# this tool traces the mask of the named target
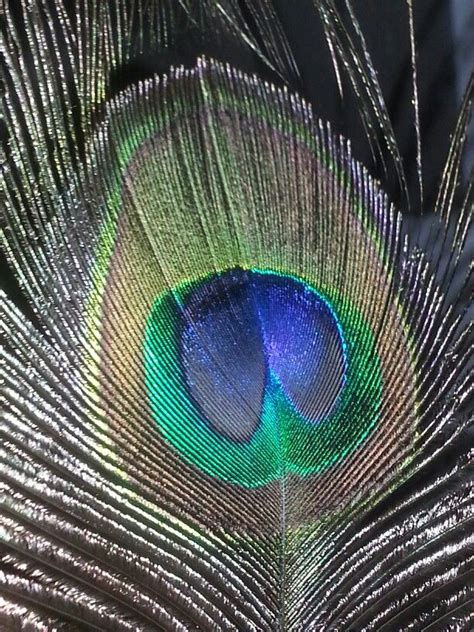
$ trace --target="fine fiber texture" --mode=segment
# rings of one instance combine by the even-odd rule
[[[1,293],[0,630],[142,630],[391,632],[399,630],[464,631],[472,630],[473,502],[469,424],[472,420],[472,268],[472,181],[463,177],[462,160],[473,94],[469,83],[429,210],[424,207],[423,139],[420,132],[416,37],[412,2],[403,3],[411,64],[409,101],[415,150],[409,165],[401,154],[364,35],[350,1],[308,0],[307,8],[321,32],[321,64],[343,104],[347,94],[378,173],[358,160],[349,140],[304,97],[305,82],[282,17],[281,3],[265,0],[189,1],[3,0],[0,27],[4,140],[0,185],[2,262],[15,290]],[[193,38],[196,54],[181,64],[175,42]],[[398,192],[395,203],[384,191],[384,174]],[[133,75],[139,59],[146,69]]]

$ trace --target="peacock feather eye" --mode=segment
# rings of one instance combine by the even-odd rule
[[[399,460],[401,449],[409,456],[416,421],[415,384],[409,340],[398,303],[388,301],[391,281],[383,230],[391,211],[385,198],[366,174],[358,179],[346,144],[318,125],[304,101],[213,63],[202,61],[194,71],[176,71],[161,82],[152,81],[140,87],[142,102],[131,91],[115,101],[101,135],[114,145],[115,160],[102,167],[114,174],[104,234],[113,234],[100,292],[91,304],[102,310],[99,343],[104,375],[113,365],[121,369],[119,393],[114,385],[113,402],[119,412],[132,400],[145,412],[151,434],[157,430],[161,447],[154,468],[167,467],[167,459],[190,469],[214,493],[225,494],[228,485],[252,495],[278,488],[282,480],[303,481],[307,494],[317,493],[322,475],[339,478],[343,496],[380,477]],[[246,521],[235,509],[225,509],[235,528]],[[394,460],[379,467],[378,454],[391,448]],[[353,262],[350,269],[341,266],[341,252]],[[113,398],[104,379],[103,402]],[[393,375],[393,356],[403,369]],[[385,304],[383,318],[373,306]],[[296,527],[303,518],[289,514]],[[107,414],[113,425],[114,410]]]
[[[153,415],[164,436],[186,460],[212,476],[246,487],[257,487],[292,473],[305,476],[319,472],[335,464],[357,448],[375,425],[380,409],[381,381],[378,360],[371,335],[359,320],[349,317],[343,327],[329,302],[307,283],[295,277],[267,271],[233,269],[164,293],[155,303],[147,323],[144,344],[146,384]]]
[[[371,3],[370,9],[349,0],[1,0],[0,5],[0,277],[0,333],[0,630],[59,631],[359,632],[466,631],[472,629],[472,485],[472,295],[473,183],[463,184],[462,162],[474,92],[469,82],[441,173],[442,140],[438,124],[426,125],[427,114],[447,105],[427,78],[427,65],[448,67],[420,54],[450,3]],[[383,96],[389,79],[394,87],[389,111]],[[372,64],[372,51],[382,46],[381,64]],[[437,142],[425,144],[428,129]],[[400,21],[376,19],[391,14]]]

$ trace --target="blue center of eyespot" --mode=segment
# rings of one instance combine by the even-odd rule
[[[301,279],[272,272],[234,269],[206,279],[193,288],[184,298],[179,330],[179,352],[187,390],[191,400],[213,431],[236,442],[248,443],[259,427],[266,398],[273,392],[282,394],[297,414],[309,424],[317,425],[331,414],[346,381],[346,352],[340,325],[328,302]]]
[[[154,419],[163,437],[182,459],[211,477],[247,488],[256,488],[291,474],[306,477],[323,471],[347,458],[368,438],[380,415],[383,391],[382,372],[373,333],[360,312],[348,300],[329,288],[326,295],[301,278],[278,271],[236,268],[184,282],[158,295],[147,318],[143,342],[143,360],[148,402]]]

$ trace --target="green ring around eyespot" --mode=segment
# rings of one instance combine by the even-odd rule
[[[187,281],[157,297],[146,321],[143,349],[146,388],[152,414],[163,436],[188,464],[192,464],[211,477],[248,488],[256,488],[289,474],[295,474],[303,477],[321,472],[338,463],[356,450],[368,436],[376,424],[380,411],[382,396],[382,379],[380,365],[372,332],[359,313],[342,299],[331,296],[331,300],[304,281],[305,285],[329,305],[337,318],[345,340],[346,362],[346,382],[337,404],[328,417],[317,425],[308,423],[288,402],[276,380],[270,380],[263,405],[260,425],[248,443],[238,444],[214,432],[202,417],[187,393],[183,371],[179,361],[178,312],[188,293],[206,280],[210,276],[193,281]],[[269,271],[253,270],[262,273]]]

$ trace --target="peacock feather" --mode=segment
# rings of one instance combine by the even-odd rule
[[[395,206],[343,137],[301,93],[301,76],[277,1],[182,1],[6,0],[2,16],[3,117],[7,133],[2,171],[2,250],[18,291],[16,298],[2,294],[2,391],[0,620],[4,630],[469,630],[472,623],[470,571],[472,558],[469,428],[472,412],[472,315],[467,297],[473,286],[468,254],[472,244],[472,181],[462,186],[461,160],[474,90],[469,83],[428,221],[401,211],[424,201],[416,64],[412,65],[416,152],[413,164],[418,195],[414,196],[363,35],[351,4],[320,0],[308,3],[328,46],[337,88],[355,95],[359,126],[376,163],[392,174],[400,195]],[[257,61],[257,75],[226,61],[225,41]],[[189,64],[175,63],[176,44],[183,35],[197,37],[197,53]],[[149,54],[155,61],[146,76],[129,79],[123,69]],[[415,59],[413,6],[407,2],[407,26]]]

